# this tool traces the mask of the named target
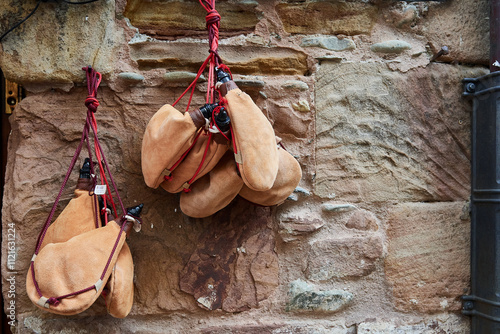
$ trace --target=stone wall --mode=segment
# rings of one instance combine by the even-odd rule
[[[469,289],[469,222],[467,203],[470,191],[470,103],[461,98],[461,79],[487,74],[488,52],[488,4],[486,0],[404,1],[382,0],[297,0],[217,1],[217,7],[222,16],[220,55],[232,71],[239,86],[253,97],[304,171],[299,186],[283,205],[271,208],[254,207],[240,198],[211,218],[191,219],[180,213],[178,196],[145,186],[140,167],[141,139],[148,120],[162,104],[172,103],[188,84],[208,52],[203,11],[196,0],[103,0],[78,7],[59,2],[43,2],[35,15],[1,42],[0,67],[8,78],[23,85],[29,92],[10,119],[12,127],[2,214],[3,227],[2,268],[4,299],[10,302],[8,278],[15,276],[16,333],[388,333],[466,333],[470,320],[460,315],[460,296]],[[131,314],[123,321],[107,316],[102,299],[79,316],[65,317],[40,312],[25,294],[25,276],[39,232],[53,202],[80,135],[86,111],[83,102],[86,96],[82,67],[90,64],[105,77],[99,91],[98,127],[111,168],[127,205],[145,202],[143,231],[131,235],[129,242],[135,265],[135,301]],[[34,1],[0,0],[0,31],[4,31],[32,8]],[[8,224],[16,228],[16,264],[12,270],[6,267]],[[207,82],[200,82],[193,104],[201,105]],[[451,53],[430,63],[431,56],[446,44]],[[60,210],[71,197],[71,184],[63,195]]]

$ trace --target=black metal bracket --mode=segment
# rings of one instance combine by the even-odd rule
[[[484,318],[494,322],[500,323],[500,317],[492,316],[479,311],[476,308],[476,303],[480,303],[485,304],[494,308],[500,308],[500,302],[497,302],[471,295],[463,295],[462,298],[462,314],[469,316],[476,316]]]

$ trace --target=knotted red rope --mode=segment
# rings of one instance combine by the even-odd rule
[[[222,135],[229,141],[229,137],[222,133],[215,122],[215,117],[218,113],[220,109],[227,101],[218,93],[216,97],[216,67],[220,68],[226,72],[229,72],[232,79],[232,74],[227,66],[223,64],[218,52],[219,38],[219,32],[221,16],[215,8],[215,0],[199,0],[199,2],[207,12],[205,19],[208,32],[209,46],[209,54],[199,69],[194,80],[172,105],[174,106],[190,91],[189,99],[186,108],[186,112],[189,111],[197,81],[208,66],[208,84],[206,98],[206,103],[214,103],[217,96],[220,104],[214,111],[209,125],[213,128],[217,128]],[[187,183],[188,185],[192,184],[199,173],[206,159],[209,145],[212,138],[212,133],[210,133],[202,159],[195,173]],[[187,155],[199,136],[199,133],[193,144],[169,170],[172,171]],[[169,175],[163,178],[168,181],[173,177]],[[184,191],[189,192],[190,188],[185,188]],[[206,129],[199,132],[206,131]]]

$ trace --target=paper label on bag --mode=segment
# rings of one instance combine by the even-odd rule
[[[94,194],[98,195],[102,195],[106,194],[107,190],[107,186],[105,185],[96,185],[94,190]]]

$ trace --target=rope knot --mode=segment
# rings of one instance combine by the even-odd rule
[[[60,302],[57,298],[53,297],[50,297],[47,301],[50,305],[57,306],[58,306]]]
[[[174,178],[170,175],[164,175],[164,180],[166,181],[170,181]]]
[[[206,23],[207,27],[211,25],[215,25],[219,28],[220,24],[221,17],[217,10],[213,9],[209,11],[206,16]]]
[[[85,106],[90,110],[95,113],[97,109],[97,108],[100,104],[98,100],[94,97],[92,96],[88,96],[85,101]]]
[[[185,188],[183,189],[184,193],[188,193],[191,192],[191,188]]]

